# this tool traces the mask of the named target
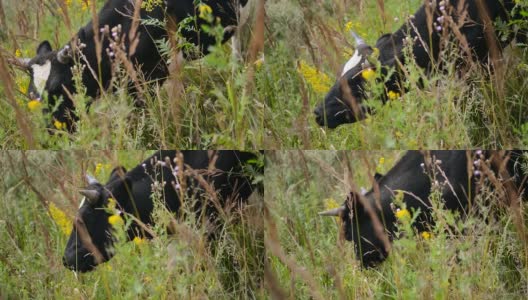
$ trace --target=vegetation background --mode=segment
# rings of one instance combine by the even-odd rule
[[[152,88],[146,96],[146,107],[142,109],[134,108],[132,97],[126,93],[127,76],[117,80],[114,89],[105,93],[87,110],[83,107],[89,100],[82,93],[74,96],[81,119],[76,133],[68,134],[60,129],[53,128],[51,136],[45,126],[52,123],[41,111],[45,104],[40,107],[28,107],[27,91],[29,76],[15,68],[0,65],[0,148],[7,149],[151,149],[162,148],[197,149],[223,148],[228,149],[261,149],[263,144],[264,95],[253,82],[263,74],[262,59],[258,57],[250,58],[248,48],[253,37],[255,18],[256,1],[250,1],[250,17],[240,36],[242,47],[242,58],[233,55],[229,43],[213,47],[212,53],[205,58],[184,63],[179,84],[166,83],[162,86]],[[33,57],[40,42],[48,39],[55,50],[63,46],[92,18],[92,4],[98,12],[106,0],[1,0],[0,5],[0,54],[5,60],[14,58]],[[171,53],[168,41],[158,41],[161,53]],[[159,0],[144,0],[144,5],[159,5]],[[181,84],[184,90],[179,94],[170,93]],[[7,86],[15,92],[14,100],[6,92]]]
[[[205,230],[191,214],[178,222],[176,235],[168,235],[166,227],[173,216],[159,205],[153,212],[158,223],[151,229],[159,235],[155,239],[136,243],[124,241],[122,228],[117,230],[117,235],[122,237],[115,245],[116,255],[108,262],[87,273],[76,273],[65,268],[61,262],[67,240],[72,229],[72,220],[82,199],[77,191],[85,186],[84,173],[93,174],[100,182],[106,182],[114,166],[122,165],[129,169],[137,165],[150,155],[152,151],[1,151],[0,156],[0,248],[0,299],[61,299],[68,298],[91,299],[131,299],[142,298],[165,299],[240,299],[263,298],[263,261],[264,256],[262,212],[262,196],[255,196],[249,204],[239,212],[231,214],[214,243],[208,243]]]
[[[509,214],[497,207],[499,199],[495,193],[486,188],[474,198],[479,208],[478,213],[464,219],[439,208],[440,198],[433,195],[430,200],[434,203],[433,217],[436,224],[428,234],[417,233],[405,222],[399,223],[400,238],[393,243],[393,247],[388,259],[376,268],[362,269],[355,257],[353,244],[345,240],[339,233],[340,222],[336,217],[319,217],[318,212],[342,205],[349,190],[349,183],[353,182],[356,188],[371,189],[370,179],[376,171],[384,175],[404,153],[400,151],[267,151],[266,158],[265,202],[267,210],[265,214],[265,241],[267,260],[265,280],[268,290],[275,298],[305,299],[525,299],[528,295],[528,251],[520,240]],[[347,172],[346,161],[350,161],[351,167]]]
[[[382,34],[396,31],[405,21],[425,1],[419,0],[394,1],[336,0],[267,0],[267,25],[269,29],[266,48],[265,76],[260,78],[259,85],[265,85],[264,91],[266,101],[265,122],[266,130],[265,149],[420,149],[517,148],[524,148],[528,143],[528,74],[526,46],[519,43],[508,46],[505,51],[503,67],[491,75],[489,70],[480,65],[471,65],[464,70],[453,63],[457,58],[455,45],[442,53],[439,62],[445,66],[445,70],[424,77],[423,71],[412,64],[407,64],[409,91],[399,98],[382,107],[380,101],[373,97],[368,103],[377,110],[376,114],[361,122],[331,130],[319,127],[314,120],[313,110],[334,83],[343,66],[353,53],[353,39],[349,32],[350,28],[361,35],[372,46]],[[519,9],[526,16],[527,0],[518,0]],[[524,20],[516,25],[522,28],[528,28]],[[419,88],[419,79],[423,80],[423,88]],[[495,24],[499,28],[505,28],[505,24]]]

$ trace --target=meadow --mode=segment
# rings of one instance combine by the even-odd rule
[[[511,216],[496,205],[499,201],[495,192],[483,188],[474,201],[479,212],[464,218],[440,208],[438,197],[431,197],[435,224],[427,234],[416,232],[405,221],[399,224],[399,239],[394,242],[388,259],[376,268],[364,269],[356,259],[352,243],[345,240],[339,232],[340,221],[336,218],[319,216],[318,212],[339,206],[345,201],[350,182],[358,189],[371,189],[370,178],[376,171],[384,175],[404,152],[398,151],[278,151],[271,153],[267,151],[267,157],[265,188],[265,242],[267,257],[265,277],[268,290],[275,299],[519,299],[526,299],[528,292],[527,249],[520,240],[518,234],[513,225]]]
[[[313,110],[333,85],[344,64],[351,57],[354,48],[350,28],[357,33],[372,46],[382,34],[396,31],[405,21],[424,2],[420,0],[393,1],[335,0],[268,0],[267,5],[267,25],[269,29],[266,47],[266,72],[258,83],[264,85],[266,94],[265,123],[266,130],[265,149],[417,149],[518,148],[524,148],[528,142],[528,125],[526,117],[528,109],[527,61],[526,46],[519,42],[506,47],[500,68],[491,73],[489,67],[473,64],[463,67],[455,63],[457,56],[456,46],[441,53],[437,65],[443,65],[444,69],[426,76],[422,70],[412,63],[406,65],[408,91],[383,107],[374,93],[367,103],[377,112],[365,120],[354,124],[343,125],[333,130],[319,127],[315,121]],[[526,1],[517,1],[520,10],[525,10]],[[523,20],[517,25],[521,28],[527,28]],[[498,28],[504,28],[506,24],[494,24]]]
[[[264,71],[258,50],[263,41],[254,37],[256,1],[251,2],[250,18],[240,34],[242,57],[234,56],[229,43],[214,46],[211,54],[204,58],[184,63],[175,80],[150,88],[143,96],[146,105],[142,109],[133,105],[134,97],[128,94],[126,87],[130,75],[121,66],[122,76],[87,109],[87,104],[93,100],[84,95],[82,87],[77,88],[79,92],[73,95],[80,121],[75,133],[68,133],[62,128],[55,126],[49,115],[41,112],[48,104],[30,105],[27,95],[29,76],[7,62],[16,58],[30,58],[35,56],[37,47],[42,40],[49,40],[54,49],[60,48],[70,41],[79,28],[92,19],[92,14],[100,9],[106,1],[62,0],[15,1],[7,0],[2,2],[0,9],[0,53],[3,62],[0,66],[0,149],[150,149],[169,148],[192,149],[220,148],[229,149],[261,149],[263,144],[264,96],[255,86],[254,81]],[[173,50],[167,40],[158,40],[158,50],[166,55],[165,59],[169,59]],[[146,5],[158,5],[159,1],[142,1]]]
[[[246,299],[263,298],[265,294],[263,287],[264,254],[262,213],[262,196],[255,195],[250,199],[250,203],[240,210],[227,215],[214,243],[210,243],[206,237],[206,229],[189,213],[177,223],[175,235],[169,235],[166,226],[175,216],[158,204],[153,213],[158,223],[150,228],[157,236],[150,240],[126,241],[123,227],[118,226],[114,228],[118,240],[115,245],[115,257],[88,273],[77,273],[65,268],[61,262],[67,240],[72,229],[72,221],[81,200],[78,190],[85,186],[84,173],[91,173],[101,182],[105,182],[114,166],[121,165],[130,169],[149,156],[152,151],[2,151],[0,155],[0,242],[0,299],[139,299],[143,298],[164,299]]]

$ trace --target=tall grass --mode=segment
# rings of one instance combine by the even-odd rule
[[[418,234],[405,222],[399,225],[399,239],[395,240],[388,259],[376,268],[364,269],[356,259],[352,243],[345,240],[339,233],[340,221],[336,218],[318,216],[318,212],[342,204],[348,192],[347,187],[350,179],[358,187],[370,188],[370,177],[375,170],[382,173],[387,172],[402,153],[397,151],[362,152],[322,151],[277,151],[267,154],[265,197],[267,212],[265,219],[266,230],[265,241],[268,252],[266,279],[267,288],[276,296],[300,299],[308,298],[319,299],[395,298],[404,299],[519,299],[526,298],[528,291],[527,251],[512,223],[513,216],[500,208],[498,194],[484,187],[475,199],[475,205],[479,207],[479,213],[463,218],[436,205],[433,210],[434,225],[429,235]],[[348,162],[346,157],[350,158],[352,178],[348,177],[345,166]],[[432,193],[431,203],[440,203],[439,193]]]
[[[0,298],[104,298],[217,299],[250,299],[263,297],[263,228],[261,212],[261,196],[256,195],[247,206],[229,215],[218,232],[215,241],[208,241],[206,228],[190,214],[172,225],[175,234],[168,234],[167,225],[175,217],[158,203],[152,215],[158,223],[150,228],[156,235],[155,239],[136,243],[127,241],[122,227],[117,228],[116,234],[119,238],[115,246],[115,257],[88,273],[76,273],[65,268],[61,260],[72,224],[72,220],[81,199],[77,191],[84,186],[83,173],[89,172],[95,175],[99,181],[104,182],[115,165],[123,165],[127,168],[134,167],[150,153],[143,151],[35,151],[31,152],[5,151],[0,154],[0,190],[3,196],[0,201],[0,283]]]
[[[264,71],[255,61],[259,59],[263,41],[262,29],[263,17],[250,19],[238,38],[242,40],[244,54],[241,59],[233,55],[229,45],[217,45],[208,57],[185,63],[172,74],[176,80],[170,80],[161,86],[152,86],[142,95],[146,105],[140,109],[135,106],[133,95],[129,95],[126,88],[129,80],[136,81],[141,88],[146,84],[139,74],[134,76],[124,60],[117,70],[121,74],[113,83],[113,88],[105,92],[86,110],[86,104],[91,101],[80,92],[74,96],[80,121],[76,132],[72,134],[52,128],[52,135],[46,127],[52,123],[49,116],[41,112],[42,107],[31,110],[27,105],[28,76],[6,62],[17,57],[33,57],[40,40],[50,40],[55,49],[64,46],[81,26],[85,25],[106,1],[101,0],[89,2],[79,0],[65,1],[9,1],[3,3],[4,25],[0,37],[0,72],[2,79],[0,86],[0,128],[1,148],[6,149],[142,149],[163,148],[200,149],[205,148],[258,149],[263,143],[263,96],[249,87],[253,84],[253,77]],[[169,41],[158,41],[161,52],[171,54]],[[252,1],[253,15],[257,15],[254,10],[258,1]]]
[[[470,64],[461,69],[457,48],[452,46],[444,47],[438,62],[444,70],[427,75],[411,62],[404,67],[407,76],[406,86],[410,88],[403,96],[383,106],[375,93],[367,103],[377,110],[375,114],[361,122],[341,126],[333,130],[319,127],[315,122],[312,111],[330,88],[324,77],[329,77],[332,84],[353,52],[353,40],[349,33],[350,28],[357,32],[372,46],[382,34],[396,31],[405,21],[424,2],[420,0],[394,1],[317,1],[316,5],[310,1],[271,0],[267,2],[269,19],[270,36],[266,54],[268,72],[259,81],[266,96],[266,137],[265,144],[268,149],[418,149],[461,149],[477,147],[488,148],[522,148],[526,143],[527,135],[526,114],[528,107],[526,84],[526,46],[514,43],[505,49],[501,68],[491,72],[488,67]],[[308,65],[321,75],[314,78],[300,67],[301,64]],[[494,24],[498,28],[506,28],[505,24]]]

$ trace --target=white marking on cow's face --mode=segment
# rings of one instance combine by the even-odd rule
[[[34,84],[39,94],[42,94],[43,91],[50,74],[51,68],[51,62],[52,61],[48,60],[42,65],[34,64],[30,67],[33,69],[33,76]]]
[[[82,197],[84,198],[81,200],[80,206],[79,204],[79,209],[83,206],[86,200],[86,197]]]
[[[354,54],[350,59],[345,65],[342,72],[341,76],[342,76],[351,69],[357,66],[361,61],[362,57],[359,53],[357,49],[354,53]]]

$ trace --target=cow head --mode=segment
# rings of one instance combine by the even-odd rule
[[[334,128],[342,124],[355,122],[364,119],[368,110],[362,103],[365,96],[364,88],[366,81],[362,73],[367,69],[375,68],[369,62],[367,58],[373,53],[373,48],[365,43],[365,41],[356,34],[352,32],[356,45],[356,49],[353,55],[343,68],[340,77],[325,97],[324,101],[318,105],[314,111],[316,118],[316,122],[321,126],[326,126],[330,128]]]
[[[91,177],[87,175],[88,187],[80,191],[83,198],[79,209],[75,217],[73,229],[66,246],[63,259],[64,265],[68,268],[76,271],[85,272],[89,271],[99,264],[109,260],[113,255],[111,250],[113,243],[112,227],[109,223],[108,219],[111,214],[108,209],[109,198],[119,199],[123,193],[126,193],[126,188],[121,179],[124,169],[120,168],[116,168],[112,173],[109,182],[104,186]]]
[[[374,266],[386,259],[388,252],[381,237],[376,232],[374,223],[371,218],[371,215],[366,208],[363,201],[368,201],[368,195],[362,196],[352,191],[347,198],[346,202],[340,207],[320,213],[319,214],[323,216],[338,216],[342,221],[342,228],[346,240],[353,241],[357,258],[361,261],[363,266],[368,267]],[[379,222],[383,221],[380,217]],[[373,206],[369,209],[375,209]],[[390,222],[390,220],[385,221]]]
[[[31,100],[41,101],[46,94],[50,108],[54,108],[56,101],[62,101],[53,114],[53,118],[52,122],[59,122],[70,131],[76,118],[73,114],[73,102],[64,90],[71,92],[75,91],[71,68],[73,66],[72,51],[69,45],[55,52],[48,41],[43,41],[37,48],[35,57],[26,62],[26,67],[30,75],[30,82],[28,90],[28,95]]]

